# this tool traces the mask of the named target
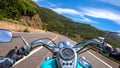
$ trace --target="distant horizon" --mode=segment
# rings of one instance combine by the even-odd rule
[[[110,1],[104,0],[96,0],[98,1],[94,0],[83,0],[85,1],[76,0],[76,2],[73,0],[66,1],[64,0],[53,0],[55,1],[51,0],[32,0],[35,1],[39,6],[51,9],[56,12],[64,16],[73,20],[73,21],[82,23],[89,24],[97,28],[98,29],[106,31],[120,32],[120,8],[119,10],[120,6],[120,0],[114,1],[116,0],[108,0]]]

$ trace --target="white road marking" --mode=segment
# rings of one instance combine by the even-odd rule
[[[52,40],[52,41],[47,42],[50,43],[56,39],[57,39],[58,36],[57,36],[53,39]]]
[[[44,47],[42,46],[41,46],[37,48],[31,52],[29,52],[31,53],[26,56],[23,56],[25,57],[16,62],[15,63],[12,67],[16,66],[18,64],[22,61],[26,59],[30,56],[37,52],[38,51]],[[56,38],[57,39],[58,36],[56,34],[56,37],[52,39],[53,42]],[[50,43],[51,43],[51,41],[47,42]]]
[[[112,68],[112,66],[111,66],[99,58],[92,53],[88,51],[87,52],[93,56],[104,64],[110,68]]]
[[[29,52],[31,53],[26,56],[23,56],[25,57],[16,62],[15,63],[13,66],[13,67],[20,63],[22,61],[26,59],[30,56],[38,51],[44,47],[42,46],[39,47],[33,51],[31,52]]]

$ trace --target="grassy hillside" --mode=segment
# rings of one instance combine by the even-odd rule
[[[19,17],[23,15],[27,15],[32,16],[37,13],[37,9],[35,8],[30,0],[0,0],[0,18],[6,18],[19,19]]]
[[[37,5],[31,0],[0,0],[0,19],[3,20],[11,21],[14,20],[19,22],[16,22],[16,24],[20,24],[24,25],[29,26],[40,28],[42,27],[42,23],[41,19],[38,14],[38,12]]]
[[[27,26],[31,26],[43,29],[54,32],[62,34],[69,37],[70,38],[77,41],[84,41],[89,39],[98,37],[99,36],[104,36],[105,34],[105,32],[95,28],[95,27],[92,26],[88,24],[84,24],[72,21],[72,20],[59,14],[55,12],[50,9],[45,8],[43,7],[39,7],[36,3],[31,0],[0,0],[0,18],[1,20],[8,19],[16,20],[20,22],[19,24],[26,25],[27,23]],[[21,18],[26,20],[23,21],[23,19],[21,22]],[[33,19],[34,16],[34,18],[38,18],[37,19]],[[41,21],[37,21],[37,24],[36,21],[37,20],[39,20]],[[37,13],[37,17],[35,16]],[[31,21],[32,19],[35,21]],[[35,22],[36,24],[34,24]]]

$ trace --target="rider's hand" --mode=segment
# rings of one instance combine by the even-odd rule
[[[13,65],[14,61],[12,59],[8,58],[4,58],[0,59],[0,68],[9,68]]]
[[[6,57],[8,57],[15,60],[16,61],[22,58],[23,58],[24,55],[20,53],[20,52],[19,48],[18,50],[16,46],[15,49],[10,50],[7,55]]]

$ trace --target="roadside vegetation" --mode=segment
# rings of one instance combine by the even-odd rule
[[[0,19],[7,18],[14,19],[18,19],[21,17],[19,16],[26,15],[27,15],[31,17],[37,13],[37,9],[30,3],[33,3],[29,0],[0,0]]]

